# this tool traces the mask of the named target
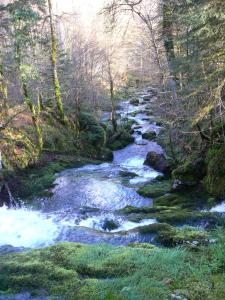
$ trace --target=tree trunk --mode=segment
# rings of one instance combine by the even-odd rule
[[[57,61],[57,43],[55,30],[54,26],[52,8],[52,4],[51,0],[48,0],[49,15],[50,21],[51,42],[51,55],[52,69],[53,81],[55,97],[57,107],[61,121],[65,122],[65,118],[63,104],[61,95],[59,79],[58,80]]]
[[[32,114],[32,119],[33,125],[35,129],[36,135],[37,136],[38,148],[38,149],[40,153],[43,149],[43,139],[42,130],[39,123],[39,115],[40,111],[38,107],[38,109],[35,109],[35,106],[30,99],[28,93],[27,86],[24,82],[23,84],[23,88],[24,98],[25,102],[29,108]]]

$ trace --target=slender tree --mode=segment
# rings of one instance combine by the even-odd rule
[[[50,22],[51,43],[51,55],[52,69],[53,81],[55,98],[58,111],[61,121],[65,122],[65,117],[63,104],[61,95],[60,86],[58,75],[57,64],[57,41],[56,34],[55,30],[53,17],[52,4],[51,0],[48,0],[48,6]]]

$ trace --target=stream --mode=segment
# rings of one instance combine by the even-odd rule
[[[152,201],[137,194],[137,188],[144,183],[149,182],[162,174],[143,164],[149,151],[154,151],[158,153],[163,153],[163,149],[156,143],[141,138],[144,133],[153,131],[158,134],[161,128],[154,123],[147,113],[150,106],[151,98],[144,102],[144,94],[139,96],[139,106],[131,105],[129,101],[122,102],[120,108],[117,112],[121,119],[126,118],[136,121],[133,127],[134,142],[123,149],[114,152],[114,159],[112,163],[104,163],[97,165],[90,164],[79,168],[65,170],[57,175],[55,186],[52,190],[53,196],[49,198],[35,199],[35,209],[26,208],[14,209],[0,208],[0,246],[9,245],[13,247],[35,248],[47,246],[59,242],[66,241],[86,243],[97,243],[104,242],[119,245],[125,245],[131,242],[151,242],[153,237],[149,235],[142,236],[134,229],[140,226],[156,223],[157,219],[145,219],[138,223],[129,221],[123,216],[119,215],[116,211],[130,205],[138,207],[152,205]]]

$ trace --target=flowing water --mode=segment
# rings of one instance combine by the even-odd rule
[[[160,173],[147,166],[143,165],[148,151],[155,151],[162,154],[163,150],[157,143],[142,139],[142,134],[146,132],[153,131],[159,133],[160,127],[156,126],[144,111],[150,106],[140,96],[140,106],[129,105],[129,101],[123,102],[118,114],[123,118],[127,118],[135,121],[137,123],[133,126],[135,142],[123,149],[114,152],[114,159],[112,163],[103,163],[99,165],[87,165],[83,167],[66,170],[58,174],[55,182],[55,186],[52,190],[53,194],[52,198],[40,199],[35,199],[35,210],[23,208],[19,209],[7,209],[4,207],[0,209],[0,246],[7,245],[11,245],[15,247],[26,247],[30,248],[46,246],[59,241],[69,241],[89,243],[106,242],[121,245],[136,241],[144,242],[151,241],[152,237],[145,235],[144,237],[138,234],[134,229],[137,227],[154,223],[158,221],[154,219],[145,219],[138,223],[132,222],[123,217],[116,211],[130,205],[138,207],[151,205],[153,200],[144,198],[137,194],[137,188],[142,184],[150,181],[157,177]],[[127,177],[123,174],[131,174]]]

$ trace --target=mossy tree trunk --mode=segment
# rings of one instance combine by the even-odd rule
[[[41,127],[39,122],[40,122],[39,118],[40,112],[40,101],[38,98],[38,104],[36,108],[35,106],[30,99],[28,92],[27,86],[25,82],[23,82],[22,86],[23,88],[24,100],[30,110],[32,115],[32,119],[33,125],[35,129],[37,140],[39,153],[40,152],[43,150],[43,136]]]
[[[8,107],[7,101],[8,95],[8,91],[7,86],[4,79],[3,64],[0,64],[0,99],[3,105],[2,109],[7,109]]]
[[[117,128],[116,111],[115,102],[114,85],[114,81],[113,79],[111,65],[109,61],[108,62],[108,71],[109,85],[110,93],[111,109],[111,120],[114,132],[117,132]]]
[[[57,107],[61,121],[65,122],[65,117],[63,104],[61,95],[59,79],[58,80],[57,61],[57,42],[54,24],[53,19],[52,7],[52,3],[51,0],[48,0],[48,5],[50,22],[51,42],[51,55],[52,69],[53,81],[55,98]]]

